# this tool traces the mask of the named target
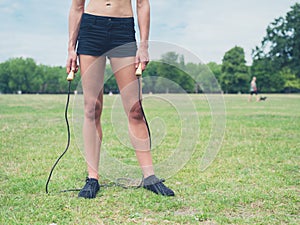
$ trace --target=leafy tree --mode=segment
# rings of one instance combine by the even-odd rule
[[[249,75],[248,68],[246,65],[244,49],[240,47],[236,46],[235,47],[226,52],[223,58],[221,72],[222,70],[221,81],[221,85],[224,91],[227,93],[248,92],[248,87]]]
[[[214,62],[209,62],[207,65],[206,70],[209,70],[210,79],[209,83],[211,84],[211,92],[219,92],[221,89],[220,85],[221,83],[222,69],[222,65],[218,64]]]
[[[202,87],[202,82],[200,78],[201,71],[200,64],[198,65],[194,63],[187,63],[185,66],[185,70],[193,80],[194,82],[194,88],[193,92],[198,93],[203,91]]]
[[[218,64],[214,62],[209,62],[207,65],[211,71],[218,81],[220,84],[220,81],[222,73],[222,65],[220,64]]]
[[[67,92],[68,85],[66,81],[66,77],[65,68],[60,66],[56,67],[52,67],[43,65],[37,65],[33,59],[29,58],[13,58],[15,59],[10,59],[5,62],[0,64],[0,79],[1,83],[0,88],[0,92],[7,93],[15,93],[19,91],[23,93],[63,93]],[[74,88],[78,82],[74,79],[73,84]]]
[[[160,63],[156,61],[152,61],[147,65],[147,69],[144,72],[142,77],[143,85],[143,92],[146,93],[151,93],[155,92],[155,86],[157,81],[158,75],[158,67]]]
[[[43,83],[42,84],[41,89],[40,87],[41,92],[54,94],[55,93],[66,93],[67,91],[68,84],[66,80],[66,76],[67,76],[64,68],[59,66],[52,67],[43,65],[42,67],[43,71],[42,75],[41,75]],[[75,86],[74,82],[72,86]]]
[[[11,59],[7,61],[7,64],[5,64],[6,68],[7,77],[8,81],[7,85],[9,86],[6,88],[12,92],[15,92],[20,91],[24,93],[32,93],[37,91],[38,85],[39,87],[38,81],[36,78],[37,68],[36,64],[34,60],[30,58],[22,59],[24,58],[14,58],[16,59]]]
[[[192,79],[192,81],[190,85],[194,87],[194,92],[197,93],[205,92],[206,93],[211,93],[217,91],[216,88],[217,86],[216,81],[217,81],[214,75],[211,71],[209,67],[207,65],[199,63],[200,64],[188,63],[185,67],[187,72]]]
[[[9,79],[10,75],[9,66],[9,62],[7,61],[0,64],[0,93],[11,93],[12,91],[9,87]]]
[[[279,17],[267,27],[267,33],[262,42],[260,47],[256,47],[253,51],[252,55],[253,59],[253,64],[251,69],[253,75],[258,77],[263,91],[268,92],[280,92],[284,91],[286,92],[299,90],[297,86],[300,81],[300,10],[300,4],[296,3],[286,15],[285,17]]]
[[[268,58],[272,64],[273,71],[280,71],[286,67],[290,68],[292,72],[296,74],[299,79],[300,77],[300,17],[300,4],[296,2],[296,4],[292,6],[290,11],[283,17],[276,18],[267,28],[267,34],[263,39],[260,47],[256,47],[253,51],[253,60],[259,60],[264,58]]]
[[[158,65],[157,70],[157,74],[161,77],[166,78],[164,79],[157,79],[155,90],[161,92],[178,92],[178,91],[183,89],[188,92],[193,92],[194,90],[194,82],[192,78],[187,74],[184,72],[185,68],[184,57],[177,54],[177,53],[173,52],[169,52],[161,56],[162,57],[160,62]],[[174,82],[169,82],[172,81]]]
[[[273,64],[271,60],[267,58],[261,58],[263,59],[258,59],[253,61],[253,63],[251,67],[251,74],[257,78],[257,85],[259,92],[267,92],[271,93],[276,92],[280,92],[283,90],[284,86],[284,82],[283,77],[280,76],[279,71],[278,71],[273,68]],[[250,84],[250,79],[249,82]]]
[[[108,92],[117,93],[119,92],[118,86],[113,73],[111,66],[108,64],[107,64],[105,69],[104,80],[104,93],[110,93]]]
[[[290,68],[286,67],[280,71],[280,75],[284,80],[284,91],[289,93],[291,92],[295,92],[300,91],[300,79],[298,78],[297,78],[296,74],[294,74]]]

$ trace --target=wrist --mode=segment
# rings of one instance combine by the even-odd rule
[[[74,46],[70,46],[69,48],[68,46],[68,52],[70,52],[75,51],[75,47]]]
[[[148,41],[141,41],[139,44],[139,48],[148,49],[149,45],[148,46]]]
[[[73,54],[75,51],[76,53],[75,48],[68,48],[68,52],[69,54]]]
[[[71,39],[68,44],[68,52],[74,52],[76,48],[76,43],[74,43]]]

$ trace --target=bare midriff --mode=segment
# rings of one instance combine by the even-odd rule
[[[132,9],[131,0],[90,0],[86,8],[85,13],[102,16],[115,17],[133,17],[133,13]]]

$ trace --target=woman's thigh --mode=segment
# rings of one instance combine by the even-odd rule
[[[141,97],[139,93],[139,87],[137,78],[135,74],[136,69],[135,68],[135,57],[124,57],[122,58],[112,58],[110,59],[112,68],[113,71],[121,94],[122,100],[126,114],[127,113],[133,108],[139,100],[139,97]]]
[[[99,91],[104,88],[103,87],[104,73],[105,69],[106,59],[105,57],[100,57],[85,55],[80,55],[79,57],[80,65],[80,69],[82,85],[84,90],[82,90],[92,94],[93,92],[94,94],[99,93]]]
[[[84,97],[85,112],[88,117],[95,118],[95,109],[97,113],[97,117],[99,117],[101,113],[102,109],[103,101],[103,88],[104,74],[106,62],[106,57],[98,57],[86,55],[79,55],[80,65],[80,69],[82,86]]]

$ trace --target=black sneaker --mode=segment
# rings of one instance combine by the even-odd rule
[[[99,191],[100,187],[100,186],[97,179],[92,178],[88,178],[87,177],[85,186],[81,189],[78,195],[78,197],[89,198],[95,198],[98,191]]]
[[[155,175],[154,175],[147,177],[143,182],[143,186],[144,188],[153,192],[159,195],[168,196],[175,196],[175,193],[170,189],[163,184],[164,181],[166,181],[162,179],[158,179]]]

